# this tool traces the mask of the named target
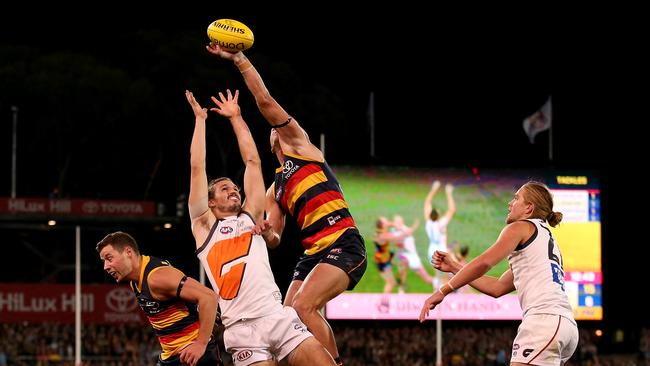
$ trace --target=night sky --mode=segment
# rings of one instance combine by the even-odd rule
[[[239,87],[241,108],[258,144],[268,184],[276,163],[267,146],[268,128],[234,66],[205,52],[207,24],[221,17],[244,21],[255,33],[255,44],[246,54],[255,63],[275,98],[300,121],[314,141],[321,132],[327,137],[327,161],[333,165],[390,165],[427,167],[592,169],[601,174],[605,313],[631,321],[639,320],[627,310],[634,295],[631,274],[648,252],[646,243],[626,225],[635,218],[633,201],[643,194],[638,178],[644,169],[635,125],[642,122],[630,113],[636,103],[628,85],[636,80],[635,61],[629,56],[635,40],[621,37],[621,28],[604,21],[558,15],[547,18],[527,12],[518,17],[434,13],[419,15],[417,9],[401,10],[385,8],[370,14],[342,14],[334,9],[295,9],[301,17],[280,11],[252,14],[242,11],[191,9],[160,15],[141,10],[94,12],[85,17],[23,13],[2,13],[0,49],[0,166],[9,174],[11,163],[11,105],[19,106],[18,196],[45,197],[57,186],[64,197],[153,200],[173,205],[189,184],[189,147],[194,119],[182,91],[192,89],[203,104],[219,90]],[[241,163],[230,128],[214,115],[209,120],[208,144],[219,148],[208,152],[209,175],[241,176]],[[544,103],[549,94],[553,99],[553,161],[548,161],[548,131],[537,136],[537,143],[531,146],[521,126],[522,120]],[[133,223],[129,228],[150,236],[140,240],[157,242],[162,255],[174,256],[172,241],[192,239],[186,226],[174,233],[147,234]],[[376,157],[370,158],[367,115],[369,92],[376,94]],[[0,230],[10,240],[23,240],[25,235],[4,225]],[[1,175],[0,196],[10,196],[10,174]],[[105,230],[99,225],[88,240],[95,243]],[[276,269],[285,253],[271,253]],[[59,236],[42,232],[40,241]]]

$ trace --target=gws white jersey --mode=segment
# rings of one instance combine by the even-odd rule
[[[444,216],[438,220],[434,221],[428,218],[425,225],[426,232],[429,239],[428,256],[429,256],[428,260],[432,260],[431,259],[435,250],[443,251],[447,252],[447,226],[450,221]]]
[[[407,260],[410,268],[415,270],[423,266],[418,255],[415,244],[415,240],[413,235],[408,235],[410,236],[405,237],[401,242],[397,244],[398,250],[398,257],[403,258]],[[403,235],[404,231],[399,230],[395,232],[398,235]]]
[[[514,285],[517,291],[524,318],[528,315],[537,314],[549,314],[560,315],[569,319],[575,323],[573,316],[573,312],[564,288],[564,278],[563,263],[559,248],[545,222],[539,219],[528,219],[535,227],[535,232],[528,241],[517,246],[514,252],[509,255],[508,259],[514,278]]]
[[[227,327],[239,320],[256,318],[282,311],[281,294],[275,282],[270,266],[266,244],[262,236],[251,234],[255,223],[248,213],[242,211],[238,216],[231,216],[218,220],[212,228],[205,242],[197,251],[197,255],[206,271],[212,286],[219,296],[219,302],[223,324]]]

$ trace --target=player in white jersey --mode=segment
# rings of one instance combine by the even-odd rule
[[[231,353],[236,366],[259,365],[274,365],[279,362],[291,365],[335,365],[334,360],[325,349],[311,334],[292,308],[282,306],[280,293],[271,271],[265,240],[259,235],[252,234],[255,223],[263,220],[265,200],[265,190],[258,151],[238,105],[238,90],[233,96],[229,89],[226,96],[219,92],[219,99],[211,97],[216,106],[211,110],[229,119],[235,133],[245,168],[243,185],[247,200],[242,206],[239,188],[228,178],[220,178],[208,182],[205,166],[206,147],[205,138],[205,122],[207,118],[207,109],[201,107],[191,92],[186,91],[186,97],[195,115],[195,127],[191,145],[191,183],[189,197],[189,208],[193,234],[196,242],[198,256],[218,297],[223,322],[225,326],[224,343],[227,351]]]
[[[455,274],[450,281],[426,300],[421,312],[420,321],[424,321],[430,310],[442,301],[447,294],[467,284],[482,292],[494,297],[499,297],[516,289],[523,312],[523,319],[513,344],[511,365],[562,365],[571,357],[577,346],[578,340],[578,331],[564,286],[563,263],[559,248],[546,224],[554,227],[562,220],[562,213],[553,212],[553,201],[551,193],[544,184],[536,182],[528,182],[519,189],[508,205],[509,213],[506,219],[507,224],[493,245],[465,266],[460,265],[448,253],[436,252],[432,262],[437,269]],[[484,275],[488,270],[507,257],[510,265],[509,269],[499,278]]]
[[[447,210],[443,216],[438,209],[433,207],[432,202],[441,185],[440,181],[436,180],[432,184],[431,188],[424,201],[424,210],[425,228],[429,241],[427,254],[430,261],[436,251],[442,251],[447,252],[447,227],[452,218],[456,210],[455,202],[453,196],[453,185],[446,184],[445,189],[447,201]],[[434,289],[440,288],[440,281],[439,276],[437,273],[433,280]]]
[[[409,268],[424,280],[427,284],[431,284],[433,280],[429,274],[424,268],[417,252],[415,244],[415,239],[412,234],[419,225],[419,220],[416,220],[411,227],[406,226],[403,219],[400,215],[394,215],[392,225],[395,230],[395,234],[408,234],[396,243],[399,262],[399,273],[400,279],[399,292],[404,294],[406,281]]]

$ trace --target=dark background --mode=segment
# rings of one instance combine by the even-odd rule
[[[11,105],[19,106],[18,153],[18,197],[46,197],[56,188],[60,197],[151,200],[165,203],[167,215],[175,216],[177,198],[189,190],[189,147],[194,119],[182,91],[193,90],[200,102],[207,106],[210,95],[229,87],[241,89],[240,104],[260,149],[267,185],[276,163],[268,148],[268,128],[234,66],[205,52],[207,24],[222,17],[240,20],[254,30],[255,44],[248,52],[275,98],[300,121],[315,142],[325,132],[327,161],[333,165],[389,165],[421,167],[590,169],[600,174],[602,211],[605,322],[611,324],[650,324],[641,298],[644,276],[642,262],[649,252],[642,233],[635,229],[644,189],[643,119],[631,111],[644,100],[635,90],[641,79],[637,23],[604,10],[595,14],[585,10],[569,14],[563,9],[534,10],[492,9],[496,16],[475,8],[475,13],[438,11],[427,13],[406,5],[353,14],[334,7],[235,11],[209,8],[170,10],[157,14],[158,9],[63,9],[23,10],[2,13],[0,48],[0,168],[9,174],[11,165]],[[2,223],[1,231],[12,259],[0,271],[0,281],[71,281],[73,222],[42,230],[13,221]],[[94,243],[109,231],[120,229],[132,232],[146,253],[169,258],[192,275],[198,273],[187,217],[171,230],[152,229],[150,223],[88,224],[84,229],[84,259],[94,256]],[[224,118],[214,115],[208,119],[208,174],[212,177],[227,175],[241,180],[241,160],[230,128]],[[520,124],[544,103],[549,94],[553,99],[553,161],[548,157],[548,131],[540,134],[531,146]],[[299,249],[284,245],[270,255],[280,288],[286,288]],[[377,156],[369,157],[368,99],[371,91],[375,93]],[[105,280],[97,261],[84,264],[84,279]],[[10,196],[10,175],[1,174],[0,196]],[[20,258],[39,258],[25,265]]]

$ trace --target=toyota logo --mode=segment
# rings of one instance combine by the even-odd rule
[[[87,201],[89,202],[85,202],[82,206],[82,211],[87,213],[92,214],[97,213],[99,210],[99,205],[97,202],[91,201]]]
[[[122,287],[118,287],[110,291],[106,295],[106,303],[107,307],[113,311],[118,312],[124,313],[132,311],[137,305],[136,299],[131,291],[126,288]]]
[[[292,161],[288,160],[284,163],[283,174],[286,174],[293,168],[294,164]]]

